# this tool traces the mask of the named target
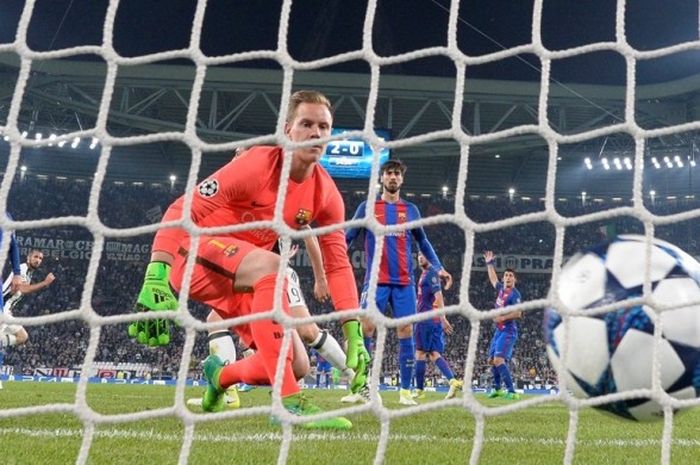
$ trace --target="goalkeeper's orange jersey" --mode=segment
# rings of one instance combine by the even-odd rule
[[[284,153],[280,147],[255,146],[235,158],[198,185],[192,199],[191,216],[194,223],[201,227],[227,226],[273,219]],[[345,218],[344,204],[341,195],[329,174],[317,162],[311,176],[299,183],[289,178],[282,217],[289,227],[299,229],[313,223],[320,227],[342,223]],[[325,271],[334,305],[337,310],[358,308],[357,290],[352,269],[347,256],[347,248],[343,231],[338,230],[318,238],[323,257]],[[180,247],[188,248],[189,234],[182,228],[166,228],[158,231],[153,244],[153,251],[164,251],[176,257]],[[215,235],[234,237],[265,249],[271,249],[278,237],[277,233],[270,229],[254,229],[244,231]],[[181,219],[184,201],[184,196],[177,199],[168,209],[162,221]]]

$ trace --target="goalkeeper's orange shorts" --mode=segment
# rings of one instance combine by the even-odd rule
[[[253,293],[242,293],[234,291],[235,274],[243,259],[250,252],[258,247],[248,242],[233,238],[229,236],[200,236],[200,240],[195,263],[190,283],[189,297],[212,308],[224,319],[250,315]],[[170,284],[179,293],[181,288],[188,252],[189,240],[183,242],[173,263],[170,278]],[[242,324],[230,328],[236,332],[247,346],[256,350],[251,331],[248,324]]]

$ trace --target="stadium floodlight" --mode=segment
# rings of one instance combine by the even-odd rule
[[[615,157],[613,161],[615,165],[616,169],[620,170],[622,169],[622,165],[620,159],[617,157]]]
[[[174,183],[176,181],[177,177],[177,176],[173,174],[172,173],[169,177],[171,183]]]
[[[516,190],[512,187],[511,186],[508,190],[509,195],[514,195],[515,191]]]
[[[656,169],[660,169],[662,167],[656,158],[657,157],[652,157],[651,160],[653,164]]]
[[[584,161],[586,166],[588,170],[592,170],[593,168],[593,166],[590,158],[588,157],[586,157]]]
[[[498,159],[502,156],[500,154],[496,154],[495,153],[494,158]]]
[[[691,167],[695,167],[696,165],[696,163],[694,159],[691,159],[689,162]]]
[[[70,147],[74,149],[77,148],[80,143],[81,139],[79,137],[75,137],[72,142]]]
[[[8,141],[9,140],[9,136],[6,135],[3,137],[4,141]]]
[[[25,173],[27,170],[28,169],[26,165],[22,165],[20,168],[20,171],[23,173]]]
[[[95,137],[93,137],[91,143],[89,147],[90,149],[94,149],[97,145],[98,143],[98,139]]]
[[[35,136],[35,140],[40,141],[41,141],[43,137],[42,133],[36,133]]]
[[[52,133],[49,137],[49,146],[53,146],[54,144],[53,142],[55,141],[57,137],[56,134]]]
[[[27,131],[23,131],[21,134],[21,136],[23,139],[27,137],[28,133]]]
[[[57,143],[58,147],[62,147],[61,148],[66,144],[66,140],[63,140]]]
[[[630,157],[625,157],[623,161],[624,161],[625,166],[628,170],[632,170],[632,165]]]
[[[605,157],[603,157],[601,161],[605,170],[609,170],[610,168],[610,166],[607,158]]]

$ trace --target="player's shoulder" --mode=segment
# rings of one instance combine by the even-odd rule
[[[320,163],[315,163],[313,175],[316,182],[317,187],[320,187],[325,201],[335,201],[339,199],[342,201],[342,196],[334,180],[327,171]]]
[[[430,280],[431,284],[435,284],[439,283],[439,277],[437,269],[433,266],[432,265],[428,268],[427,272],[427,276]]]
[[[234,157],[232,161],[236,160],[240,161],[252,159],[258,161],[262,158],[276,159],[280,157],[282,153],[282,148],[278,146],[257,145],[249,148],[239,154],[238,156]]]
[[[274,172],[276,168],[281,168],[282,156],[282,148],[275,146],[253,146],[242,152],[236,156],[221,169],[226,170],[232,169],[237,171],[243,169],[252,176],[257,172],[264,173],[269,173]]]
[[[404,198],[400,198],[396,204],[397,206],[402,205],[405,209],[410,219],[418,219],[421,215],[420,210],[416,204]]]

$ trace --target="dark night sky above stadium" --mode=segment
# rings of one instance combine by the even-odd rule
[[[295,59],[305,61],[326,57],[360,48],[367,0],[296,0],[293,4],[289,28],[289,51]],[[121,0],[117,16],[114,43],[117,51],[125,57],[187,47],[196,2],[192,0]],[[204,54],[212,56],[247,51],[276,48],[282,2],[263,0],[209,0],[201,43]],[[373,32],[375,51],[383,57],[427,47],[445,45],[450,0],[379,0]],[[533,2],[528,0],[463,0],[460,7],[459,44],[463,52],[475,56],[530,42]],[[35,50],[52,50],[79,45],[96,45],[102,42],[102,27],[108,0],[37,0],[28,35],[28,44]],[[545,46],[554,50],[615,39],[615,0],[588,0],[582,1],[544,0],[542,35]],[[698,39],[698,3],[687,0],[633,0],[628,2],[626,20],[628,42],[638,50],[648,50]],[[597,52],[574,58],[558,60],[552,65],[552,77],[560,81],[614,84],[624,84],[624,59],[615,52]],[[700,52],[685,52],[664,58],[638,62],[637,80],[641,83],[662,82],[700,72]],[[539,62],[533,54],[469,68],[467,78],[539,80]],[[443,56],[406,62],[382,69],[382,73],[453,76],[455,71],[451,61]],[[4,43],[13,41],[24,0],[1,0],[0,5],[0,41]],[[369,69],[365,62],[350,62],[326,70],[365,72]],[[234,65],[250,67],[277,67],[274,62],[248,62]]]

